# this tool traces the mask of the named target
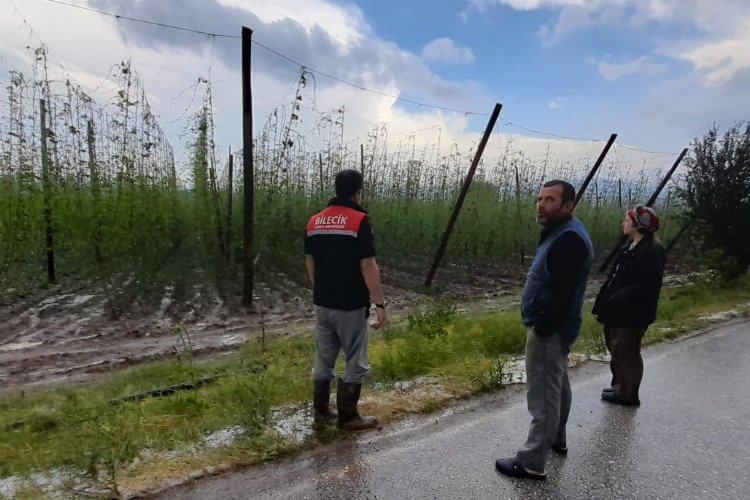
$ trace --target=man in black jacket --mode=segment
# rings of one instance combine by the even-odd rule
[[[364,379],[369,372],[367,322],[371,301],[376,305],[377,321],[372,327],[379,328],[385,325],[388,319],[378,266],[375,260],[374,238],[370,221],[366,211],[360,206],[362,196],[363,178],[357,170],[342,170],[335,178],[335,196],[323,211],[311,217],[307,225],[305,240],[306,267],[312,284],[316,318],[316,346],[313,373],[313,405],[316,425],[320,426],[335,419],[342,430],[357,431],[373,428],[377,425],[376,417],[360,416],[357,408]],[[345,373],[337,382],[337,401],[338,415],[329,409],[330,389],[337,357],[341,350],[345,355]]]

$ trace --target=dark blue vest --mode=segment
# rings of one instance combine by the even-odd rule
[[[560,333],[563,337],[574,339],[578,336],[582,322],[581,313],[586,285],[593,258],[593,247],[589,235],[580,220],[575,217],[555,228],[551,234],[539,245],[528,273],[521,304],[521,314],[524,325],[533,326],[538,319],[542,306],[549,300],[550,292],[547,286],[550,277],[546,264],[547,255],[554,242],[566,232],[574,232],[582,239],[588,250],[588,255],[581,273],[576,282],[576,286],[570,310],[563,320],[560,326],[555,331]]]

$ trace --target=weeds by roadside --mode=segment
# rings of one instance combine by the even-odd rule
[[[180,476],[187,469],[222,465],[229,467],[250,464],[291,453],[325,440],[341,438],[336,432],[296,440],[282,437],[273,427],[272,408],[309,401],[309,373],[313,350],[312,337],[270,340],[264,348],[259,342],[248,343],[231,360],[196,363],[190,354],[189,331],[180,330],[185,348],[174,360],[150,364],[115,373],[102,382],[84,387],[21,393],[0,398],[0,478],[27,477],[35,473],[63,470],[75,477],[87,478],[116,495],[122,484],[130,484],[138,477]],[[366,402],[385,423],[411,412],[429,412],[446,405],[450,397],[464,397],[501,386],[509,358],[522,353],[526,332],[519,320],[517,311],[459,315],[450,302],[419,303],[404,322],[386,333],[373,333],[370,344],[370,357],[373,368]],[[659,306],[659,321],[648,330],[646,343],[668,339],[710,323],[712,314],[730,309],[741,315],[750,311],[750,284],[745,281],[731,288],[722,288],[706,282],[665,290]],[[131,394],[209,377],[216,378],[212,384],[162,397],[110,404]],[[581,353],[602,352],[601,328],[586,311],[581,337],[573,348]],[[419,399],[393,389],[397,383],[419,378],[439,381],[434,394]],[[220,430],[237,428],[239,438],[216,449],[206,444],[206,437]]]

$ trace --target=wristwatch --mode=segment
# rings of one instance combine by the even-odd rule
[[[387,304],[386,301],[381,302],[383,303],[375,303],[374,305],[378,308],[385,309]]]

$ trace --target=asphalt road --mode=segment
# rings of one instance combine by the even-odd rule
[[[525,437],[530,419],[526,409],[524,386],[520,386],[465,402],[437,415],[417,417],[380,432],[370,432],[352,440],[324,446],[296,458],[196,482],[162,493],[159,498],[194,499],[288,498],[293,499],[471,499],[525,498],[750,499],[750,323],[745,322],[722,327],[694,337],[644,350],[645,370],[640,409],[615,406],[600,401],[600,390],[610,381],[607,365],[593,362],[570,372],[574,398],[569,425],[567,458],[551,454],[547,464],[547,480],[543,482],[512,479],[499,475],[494,468],[494,459],[513,455]]]

